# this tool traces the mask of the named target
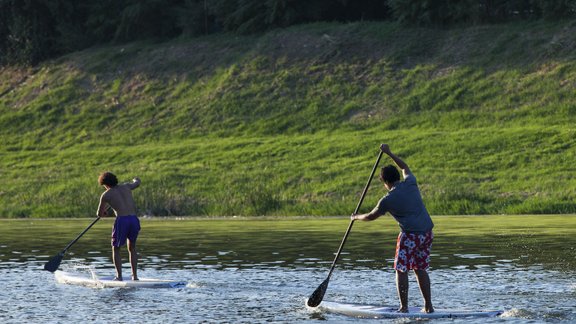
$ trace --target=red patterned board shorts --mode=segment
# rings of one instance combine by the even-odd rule
[[[408,270],[426,270],[429,268],[430,258],[430,254],[433,238],[433,232],[431,231],[424,233],[408,233],[402,232],[398,235],[394,265],[395,270],[405,272]]]

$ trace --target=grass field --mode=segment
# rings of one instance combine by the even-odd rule
[[[433,215],[576,213],[576,59],[575,21],[551,23],[524,23],[445,30],[433,29],[408,29],[385,23],[305,25],[251,37],[234,35],[176,40],[166,43],[142,43],[89,49],[28,69],[4,68],[0,71],[0,174],[4,180],[0,195],[0,217],[74,217],[94,215],[100,190],[96,182],[99,173],[110,169],[126,181],[139,175],[144,183],[136,193],[141,215],[346,215],[352,213],[377,155],[379,142],[388,142],[394,151],[407,161],[418,178],[426,204]],[[383,193],[381,185],[375,180],[363,207],[368,211]]]

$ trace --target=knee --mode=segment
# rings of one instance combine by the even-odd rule
[[[129,243],[128,245],[128,249],[131,253],[135,253],[136,252],[136,248],[135,244],[133,244]]]
[[[408,272],[404,271],[396,270],[396,276],[400,278],[406,278],[408,276]]]

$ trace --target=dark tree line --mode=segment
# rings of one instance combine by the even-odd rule
[[[194,36],[222,32],[255,33],[302,23],[329,21],[351,22],[358,21],[395,21],[414,26],[450,26],[455,24],[466,25],[524,20],[576,18],[576,0],[0,0],[0,64],[33,65],[48,58],[100,44],[119,43],[145,39],[155,39],[162,40],[180,36]]]

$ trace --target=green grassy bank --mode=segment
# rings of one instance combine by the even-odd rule
[[[95,48],[66,56],[30,69],[3,68],[0,72],[0,173],[4,181],[0,194],[0,217],[68,217],[94,214],[100,189],[95,181],[100,171],[110,170],[127,180],[138,174],[144,181],[136,196],[142,215],[340,215],[352,213],[378,152],[378,144],[385,141],[408,163],[418,177],[428,209],[434,214],[477,214],[576,213],[576,39],[576,21],[481,26],[463,29],[407,29],[387,23],[323,24],[300,26],[255,37],[233,35],[177,40],[166,43],[137,43],[119,47]],[[365,210],[372,207],[383,191],[376,180],[365,202]]]

